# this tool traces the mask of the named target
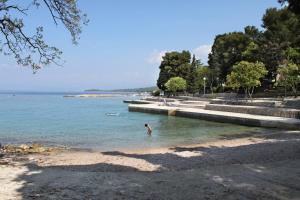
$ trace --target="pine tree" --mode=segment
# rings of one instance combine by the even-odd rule
[[[200,62],[196,60],[195,55],[193,55],[192,61],[189,72],[187,80],[187,91],[192,94],[194,94],[198,91],[197,82],[196,84],[197,78],[197,72],[196,74],[197,67],[197,63]]]

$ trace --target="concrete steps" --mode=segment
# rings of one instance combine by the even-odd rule
[[[250,114],[257,115],[271,116],[289,118],[293,118],[300,119],[300,110],[298,109],[279,108],[277,107],[257,106],[234,105],[217,104],[207,104],[205,107],[206,110],[210,110],[227,112],[240,113]]]
[[[143,100],[123,100],[123,103],[136,104],[151,104],[152,102],[147,101]]]
[[[281,105],[281,101],[277,100],[265,100],[263,99],[251,101],[241,100],[234,100],[216,99],[212,99],[210,102],[210,104],[214,104],[231,105],[248,106],[255,106],[272,107],[277,107]]]
[[[165,106],[160,106],[156,104],[152,104],[138,105],[129,104],[128,109],[132,112],[143,112],[147,113],[160,114],[193,118],[204,120],[214,121],[218,122],[238,124],[242,125],[273,128],[289,129],[293,129],[300,130],[300,119],[280,117],[258,115],[242,113],[238,113],[219,111],[202,109],[192,108],[188,108]]]
[[[177,108],[178,107],[189,108],[199,108],[204,109],[205,108],[205,104],[178,104]]]

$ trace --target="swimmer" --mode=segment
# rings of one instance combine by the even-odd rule
[[[145,124],[145,126],[147,129],[147,133],[150,137],[152,132],[152,131],[151,127],[147,124]]]

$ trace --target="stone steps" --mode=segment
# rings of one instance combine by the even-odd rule
[[[182,104],[187,104],[196,105],[194,104],[199,105],[205,105],[210,103],[210,101],[205,100],[207,101],[202,100],[204,101],[181,101]]]
[[[281,104],[281,101],[277,101],[263,100],[250,101],[242,100],[232,100],[216,99],[212,99],[210,102],[210,104],[215,104],[232,105],[249,106],[256,106],[271,107],[275,107]]]
[[[192,108],[200,108],[204,109],[205,108],[205,104],[178,104],[177,107]]]
[[[137,105],[129,104],[128,109],[132,112],[143,112],[148,113],[169,115],[185,117],[189,118],[193,118],[218,122],[238,124],[242,125],[273,128],[289,129],[300,130],[300,119],[269,116],[258,115],[241,113],[237,113],[220,111],[210,110],[191,108],[183,108],[167,106],[160,106],[156,104],[151,104]]]
[[[205,107],[206,110],[211,110],[227,112],[240,113],[251,114],[258,115],[271,116],[289,118],[293,118],[300,119],[300,110],[298,109],[279,108],[275,107],[258,106],[254,106],[234,105],[214,104],[207,104]]]

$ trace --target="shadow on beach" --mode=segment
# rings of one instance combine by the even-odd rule
[[[70,165],[48,166],[41,167],[34,163],[25,165],[27,170],[12,181],[22,183],[18,190],[21,199],[240,199],[300,199],[300,132],[291,132],[275,131],[271,133],[248,133],[243,136],[223,136],[223,140],[232,140],[236,137],[252,137],[272,140],[267,142],[231,147],[220,146],[198,147],[175,147],[164,153],[149,153],[143,154],[118,152],[120,151],[102,152],[103,155],[108,156],[140,160],[159,166],[157,170],[145,172],[135,167],[105,163],[100,163],[88,165]]]

